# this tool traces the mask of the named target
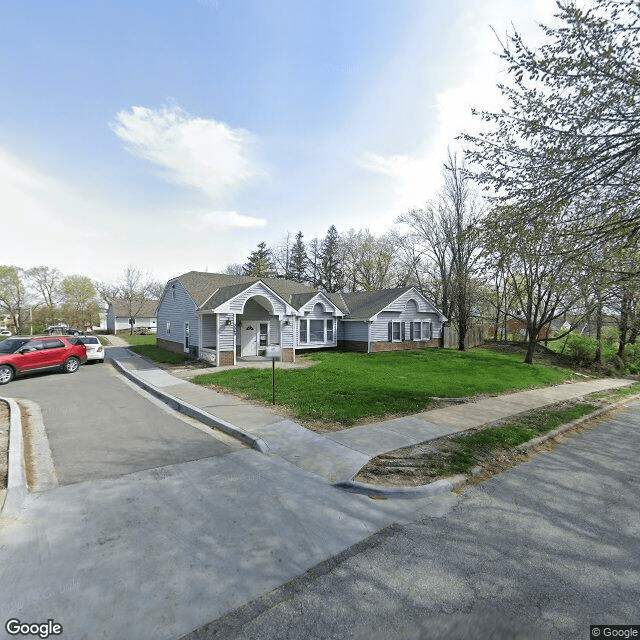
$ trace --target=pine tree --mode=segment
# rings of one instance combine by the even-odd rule
[[[295,237],[295,241],[291,250],[290,265],[290,272],[293,279],[301,283],[304,283],[308,281],[309,273],[308,275],[309,260],[306,246],[303,240],[303,234],[299,230]]]
[[[276,272],[271,253],[271,250],[267,247],[265,242],[260,242],[248,258],[248,262],[243,267],[244,273],[247,275],[260,278],[265,277],[275,277]]]

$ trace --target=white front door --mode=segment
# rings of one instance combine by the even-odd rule
[[[241,356],[253,356],[257,355],[258,343],[257,337],[258,333],[258,323],[249,321],[243,321],[241,324],[241,343],[242,347]]]

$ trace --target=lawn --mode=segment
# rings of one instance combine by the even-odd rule
[[[179,364],[184,362],[186,358],[182,354],[178,354],[161,348],[156,345],[156,335],[152,334],[146,335],[138,335],[118,334],[118,336],[126,341],[131,345],[130,349],[139,354],[157,362],[171,364]]]
[[[559,383],[572,377],[571,370],[551,366],[522,364],[522,355],[497,353],[487,349],[477,349],[464,352],[453,350],[430,349],[426,350],[369,354],[325,352],[306,356],[317,363],[307,369],[287,370],[276,368],[276,404],[285,407],[296,419],[313,423],[349,426],[359,422],[397,415],[404,415],[425,410],[434,404],[433,398],[465,397],[538,387]],[[191,382],[243,395],[258,401],[272,402],[272,371],[262,369],[238,369],[198,376]]]

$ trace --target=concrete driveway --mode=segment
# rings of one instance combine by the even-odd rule
[[[128,473],[215,456],[224,455],[241,448],[241,444],[176,413],[167,409],[165,405],[155,401],[117,374],[109,363],[85,364],[74,375],[51,372],[15,379],[4,391],[10,391],[12,398],[32,400],[39,405],[47,432],[59,485],[105,478],[113,478]]]

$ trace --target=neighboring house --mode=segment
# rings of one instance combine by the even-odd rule
[[[342,348],[361,351],[437,346],[444,318],[418,291],[411,287],[361,294],[327,294],[297,282],[281,279],[196,272],[192,271],[170,280],[166,286],[158,306],[157,345],[172,351],[188,354],[219,366],[236,364],[238,359],[278,355],[283,361],[294,362],[296,353],[323,348]]]
[[[158,301],[145,299],[135,300],[130,305],[129,301],[121,299],[117,299],[110,302],[107,310],[106,325],[108,333],[114,334],[120,331],[128,330],[131,328],[130,317],[134,320],[133,329],[145,329],[155,334],[157,325],[156,312],[158,305]]]

